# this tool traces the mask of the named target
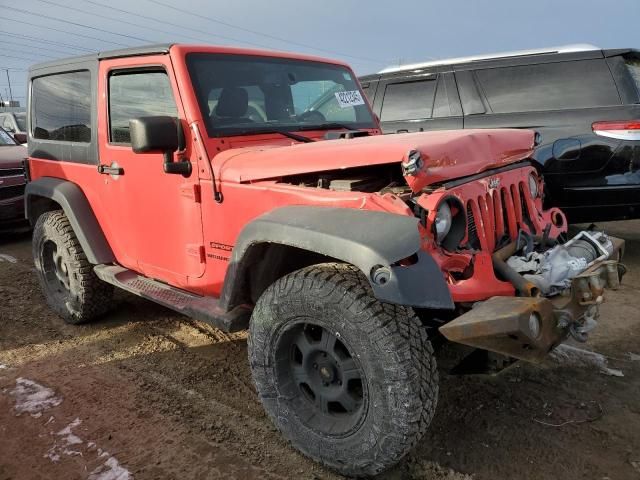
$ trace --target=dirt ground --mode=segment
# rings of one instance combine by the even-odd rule
[[[79,327],[68,326],[48,310],[38,287],[32,265],[29,234],[0,234],[0,479],[194,479],[217,478],[240,479],[334,479],[339,477],[310,462],[290,448],[271,425],[256,397],[247,362],[245,335],[227,335],[138,298],[120,293],[115,311],[97,323]],[[588,344],[576,346],[605,355],[601,356],[570,348],[541,366],[517,365],[497,375],[455,376],[442,371],[438,411],[427,436],[399,467],[381,477],[388,479],[612,479],[640,479],[640,221],[606,224],[607,232],[627,239],[626,262],[631,270],[621,291],[609,292],[599,327]]]

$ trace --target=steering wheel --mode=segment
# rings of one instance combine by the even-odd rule
[[[298,120],[303,122],[316,123],[326,123],[326,118],[321,112],[314,110],[310,111],[306,111],[297,116]]]

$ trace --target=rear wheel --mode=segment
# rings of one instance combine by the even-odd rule
[[[110,306],[113,294],[113,287],[101,281],[93,271],[93,266],[89,263],[67,218],[63,211],[51,211],[40,216],[34,228],[33,237],[33,257],[39,280],[48,305],[68,323],[77,324],[89,321],[106,312]]]
[[[306,455],[345,475],[374,475],[390,467],[400,460],[424,434],[432,418],[437,401],[438,379],[433,352],[423,327],[410,308],[380,303],[373,296],[366,278],[354,267],[342,264],[324,264],[305,268],[281,278],[266,290],[256,304],[250,325],[249,354],[254,379],[262,402],[271,419],[291,443]]]

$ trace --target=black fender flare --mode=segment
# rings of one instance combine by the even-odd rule
[[[79,186],[69,181],[51,177],[42,177],[28,183],[25,190],[25,216],[33,226],[40,215],[44,212],[36,207],[37,197],[51,200],[61,206],[72,227],[89,262],[93,264],[115,263],[115,256],[99,224],[88,200]]]
[[[236,240],[222,290],[221,303],[222,308],[232,309],[239,304],[245,277],[251,269],[252,261],[248,252],[256,245],[270,243],[285,245],[315,253],[354,265],[361,270],[370,283],[376,298],[384,302],[419,308],[440,309],[454,309],[454,304],[442,272],[431,256],[421,249],[421,242],[417,224],[418,218],[383,212],[352,209],[311,206],[287,206],[275,209],[253,220],[244,227]],[[412,256],[417,261],[405,266],[397,263]],[[385,277],[384,283],[380,282],[380,276]]]

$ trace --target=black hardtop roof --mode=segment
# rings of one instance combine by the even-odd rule
[[[533,53],[514,56],[496,57],[487,57],[465,62],[455,62],[447,63],[447,58],[430,65],[428,61],[423,65],[408,66],[404,68],[400,67],[392,71],[369,74],[358,77],[360,81],[366,81],[375,80],[380,77],[402,77],[415,74],[417,69],[422,73],[434,73],[446,71],[467,70],[478,68],[487,68],[527,64],[533,59],[540,63],[589,59],[609,57],[633,53],[640,53],[638,49],[628,48],[624,49],[600,49],[570,52]]]
[[[68,57],[57,60],[39,63],[31,66],[29,69],[30,73],[37,71],[56,69],[63,67],[67,69],[74,64],[79,64],[113,58],[159,54],[167,54],[173,43],[167,43],[165,44],[155,44],[107,51],[99,52],[83,55]]]

